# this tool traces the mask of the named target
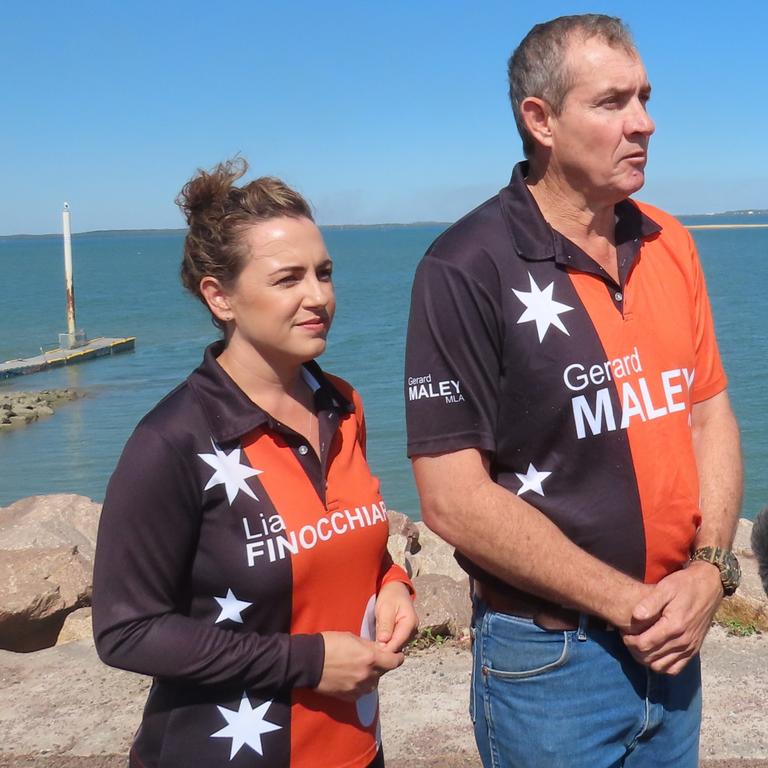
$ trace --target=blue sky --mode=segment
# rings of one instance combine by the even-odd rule
[[[311,199],[320,223],[367,223],[454,219],[502,187],[522,152],[506,97],[505,60],[532,24],[564,13],[603,12],[623,17],[633,31],[654,87],[650,111],[656,122],[645,189],[638,196],[678,214],[768,207],[768,92],[765,48],[768,11],[764,2],[695,3],[691,2],[451,2],[332,2],[145,2],[18,2],[5,4],[0,32],[0,81],[3,118],[0,122],[0,234],[53,232],[59,230],[62,201],[71,202],[74,230],[177,227],[184,224],[172,200],[192,172],[240,152],[251,162],[252,173],[280,175]]]

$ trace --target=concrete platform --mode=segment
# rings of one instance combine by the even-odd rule
[[[15,359],[0,363],[0,380],[14,376],[29,374],[55,367],[83,362],[87,360],[133,350],[135,345],[135,337],[117,338],[100,337],[88,341],[85,345],[71,349],[54,349],[29,358]]]

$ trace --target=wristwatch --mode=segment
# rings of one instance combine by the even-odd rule
[[[691,556],[691,561],[699,560],[711,563],[719,569],[724,595],[729,596],[734,594],[741,580],[741,571],[739,563],[732,551],[717,547],[707,546],[696,549]]]

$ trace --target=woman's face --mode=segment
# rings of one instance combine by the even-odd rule
[[[307,218],[280,217],[256,224],[246,229],[242,235],[248,254],[247,262],[233,286],[223,292],[228,305],[230,328],[229,343],[246,341],[266,360],[272,362],[287,361],[300,364],[320,355],[325,350],[326,338],[335,310],[335,295],[331,277],[332,263],[326,251],[322,236],[316,225]]]

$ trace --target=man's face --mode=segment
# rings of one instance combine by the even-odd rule
[[[644,68],[638,56],[621,48],[612,48],[598,38],[583,40],[576,38],[570,44],[566,61],[572,85],[566,97],[561,114],[551,117],[550,125],[552,133],[550,168],[566,185],[583,196],[587,203],[612,205],[639,190],[643,184],[649,139],[655,127],[646,110],[651,88]]]

